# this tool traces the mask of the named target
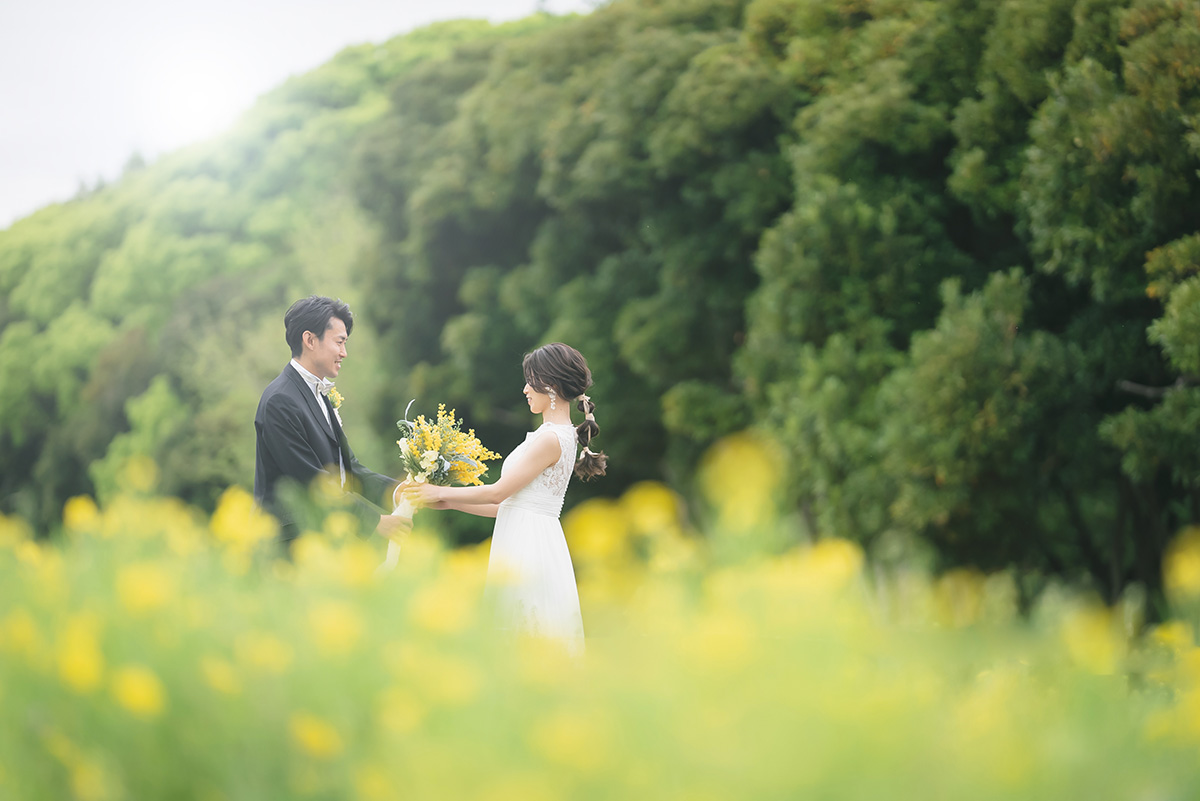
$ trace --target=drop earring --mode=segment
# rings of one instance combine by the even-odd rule
[[[554,390],[550,389],[548,393],[550,400],[550,406],[551,410],[556,409],[556,394]]]

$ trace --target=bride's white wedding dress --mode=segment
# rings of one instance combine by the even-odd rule
[[[558,437],[561,449],[560,459],[499,505],[492,538],[485,595],[494,610],[501,628],[561,640],[572,653],[582,653],[584,636],[575,575],[559,517],[575,461],[576,433],[574,426],[547,422],[534,431],[509,456],[502,465],[501,474],[533,438],[548,432]]]

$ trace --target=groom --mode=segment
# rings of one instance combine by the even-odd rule
[[[346,343],[353,326],[353,316],[347,304],[327,297],[313,296],[296,301],[284,316],[286,340],[291,349],[292,360],[264,391],[255,416],[256,444],[255,497],[260,506],[277,517],[281,524],[281,538],[286,550],[300,533],[297,521],[279,491],[289,480],[305,491],[322,472],[341,485],[354,501],[351,507],[360,520],[362,532],[373,531],[390,540],[399,540],[412,524],[405,518],[381,513],[374,504],[386,502],[391,509],[390,496],[398,482],[363,467],[354,457],[329,394],[346,353]]]

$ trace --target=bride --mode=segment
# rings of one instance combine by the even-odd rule
[[[405,486],[403,492],[426,508],[455,510],[495,518],[485,594],[494,607],[502,628],[562,640],[572,653],[582,652],[584,636],[575,575],[559,518],[572,469],[579,478],[588,479],[605,474],[607,456],[589,450],[590,439],[599,432],[592,402],[585,393],[593,381],[585,359],[578,351],[562,343],[547,344],[526,355],[522,363],[526,382],[523,391],[531,411],[544,420],[503,462],[500,478],[494,484],[470,487],[447,487],[425,484]],[[585,420],[576,427],[570,420],[570,401],[575,400]],[[576,461],[576,444],[582,445],[582,453]]]

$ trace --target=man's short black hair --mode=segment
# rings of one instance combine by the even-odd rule
[[[303,332],[312,331],[319,339],[323,339],[325,331],[330,327],[331,320],[336,317],[345,324],[347,337],[353,328],[353,316],[348,306],[339,299],[313,295],[294,302],[285,315],[285,336],[293,357],[298,357],[303,351]]]

